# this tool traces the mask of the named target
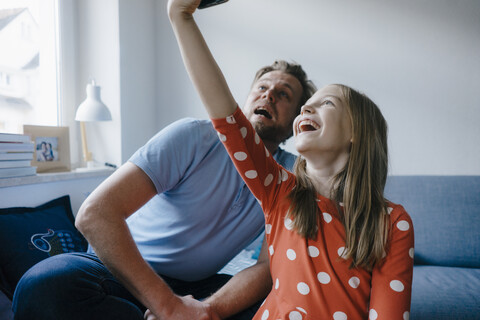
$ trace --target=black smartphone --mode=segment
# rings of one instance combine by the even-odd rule
[[[217,5],[229,1],[227,0],[202,0],[198,8],[201,9],[202,9]]]

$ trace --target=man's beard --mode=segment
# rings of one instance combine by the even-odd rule
[[[266,126],[262,123],[261,122],[257,122],[254,124],[254,128],[257,133],[262,140],[265,141],[273,142],[277,144],[279,144],[287,140],[291,135],[291,130],[287,130],[284,128],[279,127],[275,126]]]

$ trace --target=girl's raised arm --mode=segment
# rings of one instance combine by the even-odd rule
[[[235,111],[237,105],[229,89],[225,79],[210,51],[196,23],[193,18],[193,14],[199,5],[200,0],[169,0],[168,5],[168,13],[182,56],[186,69],[210,117],[215,119],[227,117]]]

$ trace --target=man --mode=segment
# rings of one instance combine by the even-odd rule
[[[16,319],[143,319],[144,307],[161,312],[163,319],[209,319],[228,318],[255,304],[266,296],[271,287],[266,251],[263,247],[257,264],[236,274],[233,278],[216,274],[228,261],[260,234],[264,221],[260,207],[237,173],[210,122],[206,120],[183,119],[172,124],[161,131],[106,180],[86,199],[77,216],[76,225],[85,236],[96,254],[66,254],[52,257],[41,262],[27,272],[17,286],[13,307]],[[272,155],[288,169],[293,165],[294,157],[277,146],[292,135],[292,123],[301,106],[315,92],[315,88],[299,65],[279,61],[258,71],[244,107],[245,112]],[[247,311],[231,319],[250,319],[256,310]]]

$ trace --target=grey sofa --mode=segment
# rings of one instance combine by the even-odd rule
[[[393,176],[388,179],[385,194],[391,201],[402,204],[412,217],[415,231],[415,250],[411,313],[410,320],[480,319],[480,176]]]
[[[457,320],[480,319],[480,176],[390,176],[386,188],[386,195],[391,201],[402,204],[412,217],[415,231],[415,260],[410,320]],[[0,320],[11,319],[10,302],[0,293]]]

